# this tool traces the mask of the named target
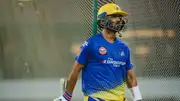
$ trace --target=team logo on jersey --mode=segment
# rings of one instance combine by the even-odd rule
[[[120,49],[119,55],[121,56],[125,56],[125,53],[123,49]]]
[[[121,51],[120,54],[120,56],[125,56],[125,55],[124,51]]]
[[[106,48],[102,47],[99,48],[99,52],[101,55],[105,55],[107,52]]]

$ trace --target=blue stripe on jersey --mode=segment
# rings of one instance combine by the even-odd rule
[[[88,101],[105,101],[99,98],[96,98],[88,97]]]

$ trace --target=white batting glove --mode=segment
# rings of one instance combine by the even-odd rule
[[[63,92],[65,93],[61,96],[53,100],[54,101],[71,101],[72,96],[67,92]]]
[[[67,100],[62,96],[59,97],[53,100],[54,101],[69,101]]]

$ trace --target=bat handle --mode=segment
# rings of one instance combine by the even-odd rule
[[[65,90],[66,84],[66,79],[65,78],[61,78],[60,81],[60,95],[64,95],[63,94]]]

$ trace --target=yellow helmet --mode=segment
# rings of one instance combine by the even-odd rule
[[[99,9],[98,14],[98,21],[97,23],[100,28],[106,28],[114,32],[114,33],[122,31],[125,31],[126,27],[127,29],[126,22],[127,24],[127,19],[122,18],[128,15],[127,12],[123,11],[119,6],[113,3],[109,3],[107,4],[106,4]],[[111,16],[116,16],[117,14],[117,17],[121,17],[121,21],[117,23],[111,22],[110,18],[108,17]]]
[[[104,13],[106,13],[106,15],[119,14],[123,17],[127,16],[128,14],[128,13],[124,11],[117,5],[113,3],[109,3],[104,5],[98,10],[98,16]]]

